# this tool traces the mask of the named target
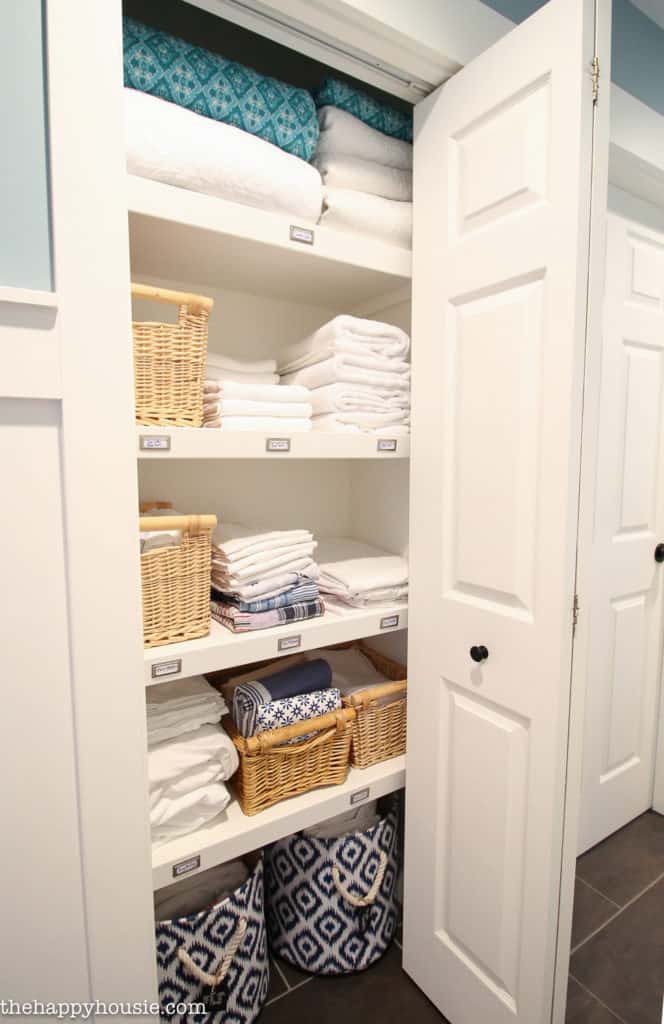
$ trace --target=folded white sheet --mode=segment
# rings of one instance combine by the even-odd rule
[[[346,354],[359,365],[378,369],[391,370],[390,360],[404,360],[409,350],[410,340],[407,334],[397,326],[377,321],[346,315],[338,315],[301,340],[286,347],[281,351],[278,366],[279,374],[288,374],[322,361],[337,353]]]
[[[242,400],[265,403],[290,405],[310,402],[309,390],[302,386],[288,386],[277,384],[262,385],[254,383],[248,377],[246,381],[208,380],[204,381],[204,404],[222,400]]]
[[[402,360],[394,359],[382,360],[382,357],[371,357],[379,362],[378,366],[369,367],[358,365],[358,358],[352,353],[344,353],[331,356],[323,361],[286,375],[281,379],[290,384],[298,383],[313,390],[333,383],[357,383],[371,386],[409,391],[410,385],[410,368],[408,363]],[[380,368],[381,361],[388,364],[388,370]]]
[[[341,383],[336,383],[317,388],[310,392],[313,416],[318,416],[328,413],[369,411],[382,412],[387,411],[406,410],[410,409],[410,396],[408,392],[395,389],[381,388],[374,388],[368,385]]]
[[[409,410],[393,410],[384,412],[366,411],[340,412],[329,413],[314,417],[314,424],[315,429],[333,425],[348,425],[355,426],[364,431],[372,431],[378,428],[398,425],[403,426],[410,426],[410,415]]]
[[[158,846],[176,837],[196,830],[214,818],[223,811],[230,801],[230,794],[226,786],[221,782],[216,782],[174,799],[163,798],[150,810],[150,820],[153,846]]]
[[[205,428],[221,429],[227,431],[253,431],[265,433],[273,433],[278,436],[286,436],[290,434],[309,432],[311,428],[311,418],[294,418],[274,416],[218,416],[204,423]]]
[[[408,436],[410,432],[410,426],[406,423],[396,423],[385,426],[363,427],[353,422],[343,422],[336,413],[312,417],[312,428],[316,431],[358,435],[359,434],[370,433],[377,436],[394,438]]]
[[[319,540],[318,561],[321,572],[319,583],[320,591],[352,605],[363,606],[370,604],[381,604],[404,599],[407,593],[408,579],[408,564],[406,559],[359,541],[349,538],[326,538]]]
[[[279,595],[289,589],[297,583],[306,580],[318,580],[320,575],[319,566],[311,559],[305,559],[302,566],[296,570],[282,571],[278,570],[274,573],[254,582],[248,582],[234,588],[230,593],[245,601],[250,601],[260,599],[265,599]],[[214,572],[211,581],[215,582]]]
[[[154,892],[154,901],[155,921],[160,922],[169,921],[198,913],[218,904],[242,886],[249,876],[249,870],[244,862],[238,859],[221,864],[195,875],[187,877]]]
[[[262,531],[237,523],[225,521],[218,523],[213,532],[212,539],[213,546],[220,551],[220,555],[230,561],[242,558],[254,553],[269,550],[278,550],[286,547],[290,547],[294,544],[313,541],[313,534],[305,529]]]
[[[219,693],[201,676],[161,683],[147,688],[146,695],[147,733],[149,746],[198,730],[203,725],[218,723],[222,716],[228,712],[225,702]]]
[[[290,571],[295,564],[311,557],[316,549],[317,542],[313,541],[308,543],[303,543],[276,551],[267,551],[249,556],[245,559],[236,561],[230,564],[212,559],[212,573],[217,578],[225,578],[230,586],[243,585],[251,581],[265,578],[277,570],[281,572]]]
[[[312,407],[310,403],[302,402],[251,401],[246,399],[223,398],[218,401],[204,401],[204,420],[219,417],[225,418],[234,416],[245,417],[268,417],[305,419],[311,417]]]
[[[319,170],[325,186],[329,188],[344,188],[372,194],[393,200],[411,202],[413,197],[412,178],[412,171],[389,166],[359,157],[330,152],[317,155],[311,161]]]
[[[211,768],[216,768],[222,780],[230,778],[238,768],[238,756],[234,744],[223,728],[217,725],[205,725],[197,730],[152,746],[148,747],[148,773],[150,792],[164,790],[178,782],[182,777]],[[185,785],[184,792],[189,791],[196,786]]]
[[[388,136],[364,123],[353,115],[339,108],[331,106],[324,106],[317,111],[321,131],[314,156],[315,160],[328,155],[342,155],[353,156],[382,165],[409,170],[413,168],[413,148],[411,144]]]
[[[328,228],[377,238],[389,244],[410,250],[412,240],[412,203],[393,200],[363,192],[337,188],[325,188],[324,207],[320,223]]]
[[[315,223],[320,215],[322,200],[322,184],[319,172],[312,165],[249,133],[137,90],[125,89],[125,136],[128,171],[133,174],[247,205],[285,214]]]
[[[162,798],[175,799],[186,794],[200,789],[217,781],[224,782],[222,770],[218,763],[211,762],[201,767],[185,772],[171,784],[154,788],[149,791],[149,803],[150,809],[157,805]]]

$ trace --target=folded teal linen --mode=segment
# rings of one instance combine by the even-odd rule
[[[314,97],[317,107],[334,106],[344,110],[375,129],[400,140],[412,142],[413,136],[413,123],[412,114],[391,107],[346,83],[332,77],[326,77],[314,92]]]
[[[261,138],[306,161],[313,155],[318,137],[319,126],[314,102],[310,92],[262,75],[249,68],[126,16],[123,21],[124,65],[124,86],[154,95],[202,115],[237,127]]]

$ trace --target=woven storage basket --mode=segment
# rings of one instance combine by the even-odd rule
[[[140,531],[167,530],[182,530],[181,544],[152,550],[141,554],[141,568],[144,644],[147,648],[206,636],[210,631],[211,534],[217,523],[215,515],[201,515],[141,516]]]
[[[133,322],[136,419],[139,424],[153,425],[201,427],[203,422],[203,385],[207,353],[208,319],[214,301],[207,297],[132,283],[132,295],[178,306],[178,323],[146,322]]]
[[[254,815],[280,801],[322,786],[342,784],[347,776],[353,723],[356,711],[350,707],[330,712],[322,716],[245,738],[238,733],[229,717],[224,720],[224,726],[238,750],[240,766],[232,781],[243,811],[246,815]],[[289,740],[314,733],[315,735],[299,744],[283,745]]]
[[[406,749],[407,684],[405,667],[376,651],[363,642],[354,645],[366,655],[378,671],[393,681],[357,692],[343,700],[344,706],[355,709],[357,713],[353,726],[351,764],[356,767],[365,768],[382,761],[404,754]],[[386,697],[393,697],[392,702],[378,707],[378,700]]]

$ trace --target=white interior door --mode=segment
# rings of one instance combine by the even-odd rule
[[[651,806],[661,657],[663,566],[655,562],[655,546],[664,540],[664,490],[660,468],[664,454],[664,230],[664,214],[613,189],[608,224],[605,310],[602,349],[600,405],[596,491],[589,601],[590,627],[588,654],[582,797],[579,830],[579,852],[583,852]]]
[[[544,1024],[551,1017],[562,856],[583,391],[594,112],[590,68],[594,50],[593,0],[553,0],[458,74],[417,108],[415,145],[414,342],[409,699],[404,952],[404,968],[453,1024]]]

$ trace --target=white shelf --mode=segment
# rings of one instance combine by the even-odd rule
[[[204,638],[146,649],[144,653],[145,686],[153,685],[173,679],[196,675],[287,655],[347,641],[393,632],[407,627],[408,613],[406,604],[387,606],[370,610],[346,608],[327,602],[325,615],[316,618],[251,632],[235,634],[213,620],[210,634]],[[167,674],[153,676],[161,671]]]
[[[405,786],[405,756],[401,756],[365,769],[351,768],[346,782],[341,785],[322,788],[282,802],[252,817],[245,816],[234,799],[222,816],[195,832],[152,849],[153,889],[160,888],[174,881],[173,867],[200,856],[200,863],[196,869],[186,873],[185,877],[260,848],[292,833],[330,818],[353,806],[379,798]],[[355,793],[356,798],[351,805],[351,798]]]
[[[131,175],[127,177],[132,277],[138,281],[142,276],[263,295],[333,308],[347,308],[381,297],[411,281],[411,252],[370,238],[299,222],[293,218]],[[290,239],[291,226],[311,228],[315,236],[312,245]]]
[[[256,432],[225,432],[220,429],[164,427],[139,427],[137,431],[138,457],[142,459],[333,459],[375,459],[388,460],[408,458],[410,451],[410,437],[378,438],[373,435],[347,435],[314,431],[304,434],[267,434]],[[283,450],[283,440],[289,441],[289,450]],[[144,447],[151,444],[162,445],[157,448]]]

